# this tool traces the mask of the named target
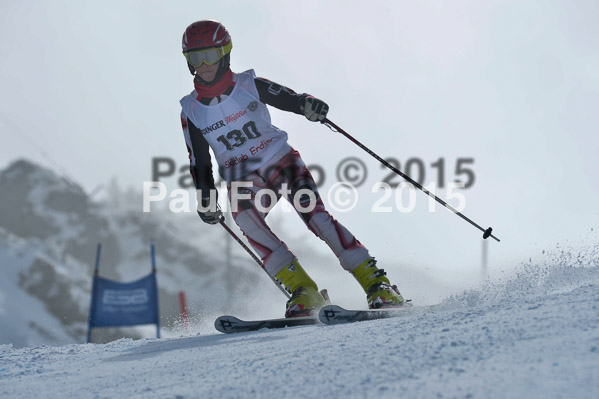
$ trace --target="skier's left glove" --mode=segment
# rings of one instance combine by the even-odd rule
[[[325,119],[329,109],[328,105],[323,101],[319,99],[313,97],[306,94],[302,98],[303,101],[300,100],[300,109],[304,114],[307,119],[311,121],[317,121],[321,122]]]
[[[198,198],[198,202],[197,211],[199,215],[203,222],[210,224],[216,224],[220,222],[220,220],[224,218],[223,214],[219,206],[216,197],[212,205],[210,197],[201,197],[201,190],[197,190]]]

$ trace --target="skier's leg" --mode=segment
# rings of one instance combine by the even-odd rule
[[[288,185],[289,190],[286,194],[286,198],[294,207],[305,224],[316,236],[325,241],[338,258],[343,268],[350,272],[370,257],[368,251],[355,237],[352,233],[327,212],[317,189],[313,178],[297,151],[293,150],[277,163],[277,168],[267,175],[267,184],[279,190],[284,182]],[[299,193],[300,190],[306,190]]]
[[[309,171],[297,151],[293,150],[279,162],[277,168],[268,178],[268,185],[280,187],[283,183],[287,183],[290,191],[285,194],[287,199],[294,207],[309,229],[318,237],[325,241],[337,256],[343,268],[352,273],[366,293],[368,303],[370,308],[397,306],[403,304],[404,300],[396,287],[391,285],[383,269],[378,269],[374,258],[370,256],[368,250],[341,224],[327,212],[317,190],[316,185]]]
[[[268,273],[281,283],[291,295],[291,299],[287,302],[285,316],[290,317],[304,316],[309,315],[321,308],[325,304],[325,300],[318,291],[316,283],[308,276],[286,244],[279,239],[270,229],[265,220],[269,208],[275,204],[280,197],[277,191],[268,186],[258,171],[257,171],[241,179],[247,183],[252,183],[251,187],[229,190],[229,198],[232,203],[233,218],[253,247],[262,259]],[[243,199],[236,198],[233,194],[237,192],[244,194]],[[264,190],[271,190],[265,194]]]
[[[236,191],[248,198],[240,199],[234,196],[234,190],[229,187],[229,198],[231,205],[233,219],[239,227],[264,264],[267,272],[274,277],[286,266],[292,263],[297,258],[286,244],[277,237],[266,223],[267,210],[277,202],[279,197],[275,191],[275,196],[263,195],[256,195],[262,190],[268,189],[260,175],[255,172],[239,180],[253,185],[249,187],[244,187]],[[256,202],[258,197],[260,204]]]

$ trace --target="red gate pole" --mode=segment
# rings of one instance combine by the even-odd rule
[[[184,326],[186,332],[188,332],[189,323],[189,319],[187,311],[185,293],[184,291],[179,291],[179,295],[180,311],[182,325]]]

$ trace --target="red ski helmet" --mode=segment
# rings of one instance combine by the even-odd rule
[[[212,48],[216,48],[220,50],[220,61],[219,70],[214,81],[218,81],[229,68],[230,58],[230,52],[232,48],[232,43],[230,35],[226,28],[218,22],[213,20],[197,21],[188,26],[185,31],[182,38],[182,50],[187,60],[190,54],[185,54],[199,50]],[[188,66],[191,73],[195,75],[195,69],[188,60]]]
[[[195,22],[188,26],[183,35],[182,43],[183,51],[184,53],[194,49],[226,46],[231,42],[231,38],[227,30],[223,25],[216,21],[210,20],[204,20]]]

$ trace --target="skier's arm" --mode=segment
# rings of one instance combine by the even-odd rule
[[[185,138],[190,161],[190,170],[196,189],[202,191],[202,197],[209,197],[210,190],[215,188],[212,167],[211,156],[209,150],[209,145],[198,128],[182,113],[181,118],[182,126]]]
[[[257,77],[254,80],[256,87],[260,97],[260,101],[266,104],[282,110],[299,114],[304,114],[300,106],[300,102],[302,102],[304,94],[298,94],[291,89],[268,80],[264,78]]]
[[[306,116],[310,121],[321,121],[325,118],[328,111],[328,106],[324,101],[317,99],[306,93],[298,94],[291,89],[263,78],[255,78],[254,81],[260,97],[260,101],[266,104],[285,111],[292,112]]]
[[[181,121],[190,161],[190,172],[192,176],[196,190],[198,202],[198,213],[204,222],[213,224],[218,222],[222,214],[217,204],[210,204],[210,193],[212,189],[216,193],[213,175],[211,157],[209,150],[209,145],[198,128],[182,113],[181,116]],[[200,204],[202,208],[200,211]]]

